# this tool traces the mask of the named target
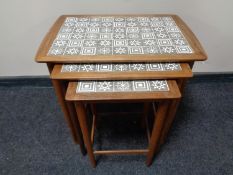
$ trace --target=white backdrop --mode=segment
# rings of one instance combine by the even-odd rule
[[[195,64],[194,71],[197,72],[233,72],[233,0],[143,0],[82,0],[9,0],[0,2],[0,76],[20,76],[43,75],[49,75],[45,64],[34,63],[34,57],[41,41],[52,24],[60,15],[65,14],[130,14],[171,13],[179,15],[189,26],[193,31],[201,42],[207,53],[209,58],[207,62]]]

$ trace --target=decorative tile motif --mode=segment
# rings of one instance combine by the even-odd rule
[[[103,92],[144,92],[163,91],[169,91],[169,87],[166,80],[133,80],[131,81],[79,81],[76,89],[76,93],[84,93]]]
[[[192,49],[179,28],[171,17],[167,16],[161,17],[112,17],[85,17],[81,18],[71,17],[67,17],[64,23],[61,27],[47,55],[122,55],[131,54],[135,55],[142,54],[186,54],[193,53]]]
[[[62,72],[129,72],[148,71],[181,71],[182,69],[179,63],[129,63],[123,64],[116,63],[112,64],[66,64],[62,65],[61,73]]]

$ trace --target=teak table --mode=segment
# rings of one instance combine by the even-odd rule
[[[80,131],[80,126],[75,113],[74,104],[70,102],[65,101],[65,92],[67,87],[67,83],[71,80],[116,80],[143,79],[175,79],[179,87],[181,94],[184,88],[186,80],[192,76],[191,69],[195,61],[203,61],[207,59],[207,56],[201,45],[193,33],[183,21],[177,15],[164,14],[162,15],[66,15],[59,17],[42,42],[36,56],[36,61],[42,63],[46,63],[49,70],[54,88],[75,142],[80,144],[80,147],[84,155],[85,151],[82,135]],[[122,71],[125,64],[136,64],[152,65],[156,68],[161,63],[180,64],[181,70],[169,71],[147,71],[138,69]],[[176,111],[181,99],[173,100],[168,110],[165,123],[161,133],[160,144],[163,143],[176,113]],[[99,67],[89,72],[86,66],[84,71],[80,71],[82,65]],[[121,65],[120,70],[114,72],[114,68],[109,71],[109,68],[117,64]],[[64,71],[64,69],[73,69],[75,67],[76,71]],[[106,70],[100,72],[99,66]]]

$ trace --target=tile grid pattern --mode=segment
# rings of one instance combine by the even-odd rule
[[[131,81],[79,81],[76,89],[76,93],[90,93],[103,92],[101,93],[108,92],[146,92],[165,91],[169,91],[169,87],[166,80],[133,80]]]
[[[120,55],[157,54],[186,54],[193,53],[192,49],[174,20],[170,16],[158,17],[113,17],[110,16],[106,17],[67,17],[64,23],[61,27],[47,55]]]
[[[115,63],[117,64],[66,64],[62,65],[61,73],[62,72],[120,72],[147,71],[181,71],[182,69],[179,63],[137,63],[123,64],[119,64]]]

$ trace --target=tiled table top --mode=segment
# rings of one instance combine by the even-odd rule
[[[115,55],[156,54],[176,54],[193,53],[192,49],[177,25],[171,17],[85,17],[81,18],[73,17],[67,17],[56,37],[47,55]]]
[[[206,55],[202,47],[196,37],[188,27],[178,16],[174,15],[106,15],[64,15],[57,20],[42,42],[40,47],[36,56],[36,61],[41,62],[77,63],[88,63],[131,62],[174,62],[183,61],[181,62],[206,60]]]
[[[148,71],[181,71],[182,69],[179,63],[139,63],[119,64],[115,63],[113,64],[64,64],[62,67],[61,72],[134,72],[143,71],[141,72]]]
[[[86,93],[107,92],[142,92],[161,91],[169,91],[169,87],[166,80],[133,80],[131,81],[79,81],[77,85],[76,93]]]

